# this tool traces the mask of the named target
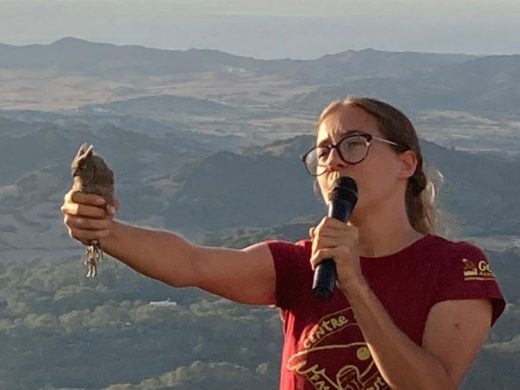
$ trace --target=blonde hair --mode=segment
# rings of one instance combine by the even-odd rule
[[[418,162],[415,172],[408,180],[405,198],[406,210],[410,223],[415,230],[423,234],[435,233],[438,226],[436,200],[437,187],[442,181],[442,174],[433,167],[429,167],[429,176],[435,179],[436,183],[426,175],[418,137],[415,129],[409,118],[402,112],[389,104],[376,99],[363,97],[349,97],[343,100],[335,100],[325,108],[319,117],[316,128],[316,133],[323,120],[331,114],[349,106],[359,107],[376,119],[379,130],[385,138],[399,144],[395,146],[391,146],[397,154],[409,150],[416,152]]]

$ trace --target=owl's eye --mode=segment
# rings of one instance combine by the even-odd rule
[[[86,162],[83,160],[79,162],[79,167],[80,169],[84,169],[86,166]]]

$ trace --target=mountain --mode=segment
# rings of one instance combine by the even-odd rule
[[[477,150],[491,147],[514,153],[515,146],[508,147],[510,139],[514,142],[519,113],[515,105],[519,95],[519,56],[471,56],[460,54],[444,54],[366,50],[348,50],[311,60],[260,60],[232,55],[213,50],[161,50],[136,46],[121,46],[89,42],[73,38],[65,38],[49,45],[9,46],[0,44],[0,75],[3,81],[0,97],[0,109],[23,110],[27,119],[39,112],[41,119],[59,113],[71,116],[88,118],[88,125],[108,119],[114,125],[123,118],[149,119],[163,126],[178,127],[210,135],[242,136],[253,143],[264,143],[265,139],[287,138],[310,130],[321,109],[332,100],[351,95],[378,96],[391,102],[416,118],[428,116],[434,141],[439,142],[437,130],[441,130],[444,140],[453,139],[449,133],[457,135],[456,143],[462,147]],[[465,132],[471,125],[477,125],[487,136],[479,143]],[[478,118],[472,123],[464,123],[449,116],[453,112]],[[501,138],[490,135],[496,126],[501,130]],[[233,145],[245,145],[236,139]],[[489,123],[491,117],[496,124]]]
[[[519,118],[520,114],[517,103],[520,99],[520,55],[490,56],[440,66],[429,72],[415,73],[399,77],[372,77],[360,78],[332,86],[325,86],[306,94],[302,94],[289,101],[286,107],[293,110],[311,112],[319,111],[331,101],[348,95],[371,96],[390,101],[398,107],[405,107],[407,111],[416,112],[427,110],[456,110],[482,114],[492,118],[505,117]]]
[[[0,45],[0,68],[31,69],[50,69],[56,71],[89,74],[115,75],[123,69],[129,73],[154,75],[168,73],[190,73],[213,69],[218,65],[227,66],[231,63],[235,66],[245,65],[253,60],[231,55],[214,50],[200,50],[192,49],[187,51],[151,49],[139,46],[119,46],[101,43],[94,43],[75,38],[67,37],[48,45],[32,45],[22,46]]]
[[[232,55],[215,50],[188,49],[184,51],[155,49],[138,46],[119,46],[101,43],[95,43],[75,38],[67,37],[48,45],[32,45],[22,46],[0,45],[0,68],[60,72],[89,75],[100,75],[116,77],[126,74],[155,76],[164,75],[176,75],[218,71],[229,76],[236,75],[241,77],[274,75],[306,82],[334,82],[345,79],[362,77],[403,75],[415,71],[430,70],[443,65],[460,62],[475,57],[459,54],[396,53],[373,50],[347,51],[322,57],[315,60],[293,60],[289,59],[271,60],[260,60]]]
[[[212,230],[235,226],[263,226],[287,222],[295,216],[319,213],[323,209],[312,192],[312,180],[307,176],[299,160],[266,155],[253,157],[226,152],[220,152],[207,158],[187,173],[181,188],[176,194],[167,213],[168,223],[174,227],[189,226]]]
[[[15,138],[40,130],[49,124],[33,123],[29,123],[25,121],[21,121],[12,119],[2,116],[2,112],[0,110],[0,133],[2,137],[11,137]]]
[[[86,126],[63,128],[55,124],[17,137],[0,136],[0,241],[1,261],[11,258],[28,257],[28,253],[40,253],[44,251],[57,251],[63,256],[63,250],[74,246],[64,229],[59,210],[64,194],[71,186],[70,164],[80,145],[85,142],[92,143],[97,153],[103,156],[116,173],[116,195],[122,202],[120,217],[130,221],[143,220],[151,216],[159,216],[168,205],[168,200],[176,190],[175,176],[187,164],[192,163],[209,154],[208,148],[195,144],[193,140],[171,135],[158,138],[111,126],[107,126],[94,130]]]
[[[287,224],[296,219],[304,217],[311,221],[320,218],[326,211],[323,202],[313,188],[313,179],[307,175],[300,157],[314,142],[313,136],[302,136],[276,141],[264,146],[251,146],[235,151],[219,149],[218,145],[197,143],[197,136],[188,132],[167,134],[159,137],[107,125],[93,128],[83,124],[64,128],[56,123],[17,137],[0,135],[0,230],[2,234],[1,249],[14,251],[24,247],[28,241],[31,248],[67,247],[72,243],[57,216],[62,197],[71,184],[70,161],[83,141],[94,144],[97,152],[106,158],[116,175],[116,195],[121,202],[120,218],[153,226],[171,228],[189,235],[245,226],[262,227]],[[446,180],[440,192],[441,206],[457,217],[459,229],[463,234],[472,236],[505,234],[514,235],[520,227],[520,211],[516,196],[520,189],[520,162],[518,158],[508,159],[448,149],[423,140],[423,150],[427,162],[441,170]]]
[[[174,227],[198,226],[208,229],[218,229],[236,226],[265,226],[285,223],[299,216],[312,215],[319,216],[325,213],[323,202],[313,190],[313,180],[306,173],[299,157],[313,144],[313,136],[300,136],[289,140],[281,141],[262,147],[244,149],[242,153],[222,152],[209,156],[179,177],[183,185],[175,194],[167,213],[168,223]],[[520,190],[520,159],[507,160],[492,156],[478,155],[448,149],[427,141],[422,141],[422,148],[426,160],[431,166],[439,169],[444,176],[444,183],[441,188],[440,198],[441,206],[456,215],[461,229],[465,235],[515,234],[520,227],[520,208],[516,195]]]
[[[208,116],[224,119],[233,114],[234,107],[206,99],[169,95],[159,95],[157,96],[146,96],[138,98],[132,98],[99,105],[88,105],[81,108],[86,112],[106,114],[117,114],[121,116],[131,115],[138,118],[149,118],[157,121],[163,119],[171,120],[172,118],[178,120],[193,116],[197,117]]]
[[[51,123],[58,122],[66,117],[62,114],[54,112],[45,111],[27,110],[17,109],[15,110],[0,110],[0,116],[2,119],[0,122],[1,127],[0,132],[3,135],[11,134],[16,135],[24,134],[24,129],[29,130],[28,132],[32,132],[31,130],[36,130],[49,125]],[[17,122],[14,126],[15,127],[10,129],[6,120],[7,119]]]
[[[452,64],[458,64],[476,57],[462,54],[445,54],[410,52],[392,52],[370,49],[358,50],[349,50],[339,53],[324,56],[318,59],[307,62],[305,69],[296,68],[296,77],[301,76],[300,79],[306,78],[325,83],[335,84],[339,82],[356,79],[378,77],[389,78],[402,77],[411,74],[429,72],[441,67]]]
[[[109,157],[114,168],[124,175],[131,172],[144,173],[147,168],[149,174],[183,162],[195,159],[208,153],[207,149],[195,143],[194,139],[175,135],[165,136],[160,139],[146,135],[108,125],[95,130],[85,125],[77,124],[73,127],[65,128],[55,124],[49,124],[44,128],[19,137],[6,137],[0,134],[0,185],[6,183],[31,171],[32,169],[54,163],[60,164],[65,170],[69,169],[70,162],[81,144],[86,141],[95,145],[98,152]],[[152,159],[146,159],[147,153],[154,153],[158,159],[157,163]],[[144,160],[148,163],[144,165],[140,160]]]
[[[13,46],[0,45],[0,241],[0,360],[9,363],[0,368],[0,389],[69,388],[246,388],[251,390],[276,388],[282,340],[279,315],[271,309],[238,305],[193,289],[171,289],[109,259],[101,264],[99,277],[86,279],[82,265],[83,246],[68,236],[59,208],[71,184],[70,163],[81,142],[90,142],[116,172],[116,195],[122,204],[116,218],[143,226],[172,229],[197,243],[241,248],[262,240],[274,238],[295,241],[308,236],[308,229],[327,212],[299,158],[314,143],[313,126],[321,108],[331,100],[351,93],[383,96],[422,122],[438,144],[423,140],[421,144],[428,163],[440,169],[445,179],[439,195],[441,208],[448,211],[452,230],[484,247],[509,303],[462,389],[517,388],[520,259],[519,242],[520,144],[518,140],[518,56],[479,56],[351,50],[312,60],[255,60],[211,50],[158,50],[135,46],[115,46],[67,38],[48,45]],[[178,304],[163,310],[150,307],[148,301],[170,299]],[[495,154],[469,153],[439,144],[477,150],[499,150]]]
[[[427,162],[432,166],[438,168],[444,177],[444,183],[441,187],[440,199],[443,206],[456,216],[461,228],[466,235],[509,234],[516,234],[520,226],[520,206],[516,200],[514,194],[520,192],[520,158],[506,159],[491,155],[477,154],[445,148],[424,140],[421,144],[423,153]]]

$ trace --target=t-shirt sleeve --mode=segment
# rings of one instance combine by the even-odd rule
[[[305,250],[301,241],[295,244],[287,241],[278,241],[272,240],[267,242],[273,258],[276,276],[276,305],[282,309],[290,309],[300,296],[300,289],[302,288],[303,272],[305,260],[304,256]]]
[[[495,275],[492,270],[485,254],[481,249],[467,242],[460,242],[451,247],[449,252],[444,255],[443,266],[439,271],[434,298],[433,304],[446,300],[469,299],[490,299],[493,309],[491,327],[502,313],[505,307],[505,300],[499,286]]]

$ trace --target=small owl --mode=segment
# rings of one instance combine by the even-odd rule
[[[84,143],[79,149],[71,165],[71,169],[73,180],[72,190],[93,194],[101,195],[106,201],[106,207],[114,204],[114,175],[112,171],[101,156],[94,154],[94,146]],[[87,277],[94,277],[97,273],[97,263],[102,257],[102,248],[97,240],[93,240],[87,247],[85,255],[85,264],[87,268]]]

